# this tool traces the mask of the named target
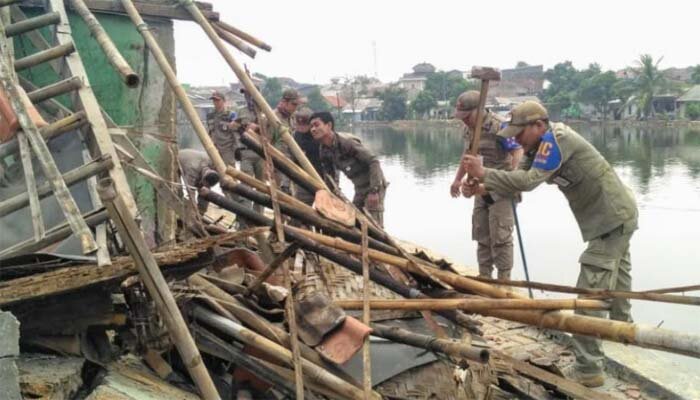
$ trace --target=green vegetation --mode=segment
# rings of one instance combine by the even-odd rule
[[[692,120],[700,120],[700,103],[696,102],[695,103],[691,103],[686,106],[685,116],[689,119]]]
[[[382,120],[391,121],[405,119],[407,112],[407,95],[406,90],[401,88],[397,85],[391,85],[377,96],[383,101],[383,103],[379,111],[379,118]]]
[[[307,96],[307,106],[315,112],[322,111],[329,111],[331,107],[325,100],[322,95],[319,86],[315,86]]]
[[[700,65],[696,65],[693,69],[691,76],[691,83],[696,84],[700,84]]]
[[[417,96],[410,104],[411,109],[414,111],[419,118],[425,117],[429,112],[433,108],[437,106],[437,102],[430,91],[422,90]]]
[[[659,65],[663,58],[661,56],[656,62],[650,54],[644,54],[636,61],[637,67],[635,70],[637,76],[635,80],[635,90],[638,101],[638,106],[643,116],[647,117],[654,116],[653,97],[659,93],[662,89],[666,87],[666,78],[659,69]]]
[[[271,77],[265,79],[264,85],[262,88],[261,93],[267,102],[273,107],[278,103],[281,98],[283,90],[282,86],[278,78]]]

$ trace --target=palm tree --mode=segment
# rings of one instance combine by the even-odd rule
[[[666,78],[660,70],[659,65],[663,58],[661,56],[656,62],[650,54],[642,54],[636,62],[637,66],[635,69],[636,74],[635,87],[637,96],[638,106],[645,117],[654,116],[653,99],[666,84]]]

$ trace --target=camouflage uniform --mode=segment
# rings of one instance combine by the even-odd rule
[[[354,183],[355,193],[353,200],[354,205],[360,209],[365,208],[368,194],[375,192],[379,194],[379,205],[374,208],[367,207],[367,210],[379,225],[383,226],[384,199],[387,185],[378,158],[364,146],[357,137],[333,132],[334,138],[331,146],[320,145],[319,153],[324,174],[328,174],[338,182],[340,170]]]
[[[238,140],[234,132],[229,126],[231,114],[229,110],[223,110],[219,112],[213,111],[207,114],[207,123],[209,135],[224,161],[227,165],[236,166],[235,150],[239,147]]]
[[[495,265],[498,279],[509,279],[513,265],[513,236],[514,219],[512,203],[516,196],[512,195],[500,196],[493,194],[488,194],[484,196],[477,196],[474,200],[474,207],[472,217],[472,240],[477,241],[477,254],[480,276],[492,277],[492,270]],[[512,157],[501,142],[505,139],[496,136],[504,120],[491,112],[487,112],[484,118],[478,153],[482,156],[485,167],[501,170],[512,170]],[[468,150],[472,139],[472,131],[465,125],[464,133],[465,147],[465,154]]]
[[[178,159],[182,173],[183,179],[187,185],[198,189],[206,185],[204,184],[203,179],[204,172],[208,169],[213,169],[213,165],[209,157],[205,152],[191,149],[179,150]],[[198,197],[197,205],[200,212],[205,212],[208,206],[208,202],[202,198]]]
[[[631,267],[629,245],[633,233],[637,228],[638,211],[633,193],[621,181],[610,165],[595,148],[571,128],[561,123],[550,123],[550,130],[542,136],[539,147],[527,169],[510,172],[485,169],[484,184],[487,190],[499,193],[508,193],[531,190],[542,183],[556,184],[567,199],[581,231],[583,239],[589,244],[579,259],[581,267],[577,287],[617,290],[631,290]],[[602,372],[603,355],[600,340],[574,334],[573,347],[577,360],[575,367],[584,376],[594,376]],[[616,299],[611,302],[610,319],[632,322],[629,299]],[[539,119],[546,119],[546,110],[539,105],[535,106],[527,102],[513,110],[513,119],[516,119],[516,109],[522,106],[522,114]],[[576,310],[577,314],[599,317],[605,317],[606,311]],[[518,127],[509,127],[500,132],[501,136],[512,136],[518,133]],[[516,126],[522,127],[528,121],[521,117],[524,121]],[[539,113],[544,116],[535,117]]]
[[[289,148],[282,138],[281,133],[279,129],[273,129],[272,144],[286,156],[290,159],[293,159]],[[277,117],[283,125],[287,128],[290,135],[295,131],[295,121],[292,115],[285,116],[277,107],[274,111]],[[281,190],[291,195],[291,182],[289,178],[279,171],[277,171],[275,176]]]

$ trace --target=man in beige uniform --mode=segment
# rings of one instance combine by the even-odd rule
[[[224,162],[228,165],[235,166],[236,159],[235,154],[236,150],[239,146],[238,142],[231,125],[231,113],[226,104],[225,96],[220,91],[214,91],[210,98],[213,102],[214,106],[214,110],[206,115],[206,117],[209,134],[215,146],[219,152]]]
[[[290,135],[293,135],[295,131],[295,120],[293,116],[301,101],[301,96],[296,90],[290,88],[283,91],[282,97],[278,103],[274,111],[281,124],[285,126],[288,130]],[[270,139],[272,144],[279,150],[289,158],[293,159],[289,148],[282,138],[279,129],[272,129],[268,124],[268,131],[271,136]],[[277,170],[276,176],[280,189],[291,195],[291,180],[286,176]]]
[[[498,279],[510,279],[513,265],[513,229],[514,225],[513,202],[518,194],[500,196],[488,194],[475,197],[472,218],[472,240],[477,241],[477,256],[479,267],[479,276],[491,278],[493,267],[496,267]],[[511,170],[516,169],[523,153],[522,147],[513,140],[496,136],[504,120],[488,110],[483,117],[483,122],[478,153],[482,156],[485,166],[501,170]],[[463,155],[468,154],[476,125],[480,93],[476,91],[468,91],[461,94],[457,99],[454,117],[464,122],[464,137],[465,143]],[[450,190],[452,197],[458,197],[462,180],[466,172],[461,162]]]
[[[637,228],[638,210],[633,193],[622,182],[610,165],[594,147],[571,128],[561,123],[550,123],[546,109],[536,102],[526,102],[512,109],[510,124],[498,134],[504,137],[515,137],[531,159],[529,168],[510,172],[483,167],[477,157],[465,156],[463,162],[468,173],[480,179],[484,183],[477,186],[463,184],[462,189],[465,196],[492,192],[504,194],[532,190],[542,183],[556,184],[567,199],[581,231],[584,241],[588,242],[588,246],[579,259],[580,269],[577,286],[583,288],[631,291],[631,265],[629,248],[632,235]],[[573,335],[573,347],[576,357],[574,376],[581,383],[591,388],[604,385],[603,365],[604,357],[600,340],[590,337]],[[613,299],[609,313],[611,319],[632,322],[630,301],[626,299]],[[576,310],[577,314],[604,318],[607,312]]]

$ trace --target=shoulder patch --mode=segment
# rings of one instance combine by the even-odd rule
[[[543,135],[537,152],[532,163],[532,167],[538,168],[547,171],[553,171],[559,168],[562,161],[562,157],[560,148],[556,138],[550,129]]]

